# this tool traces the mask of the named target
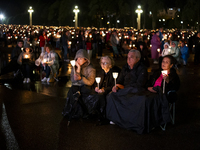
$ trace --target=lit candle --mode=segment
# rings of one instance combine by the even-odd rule
[[[133,47],[135,47],[135,44],[133,44]]]
[[[75,74],[75,60],[71,60],[70,62],[74,69],[74,76]]]
[[[193,47],[194,49],[195,45],[193,45]]]
[[[100,77],[96,77],[95,79],[98,85],[98,89],[99,89],[99,85],[101,78]]]
[[[25,56],[26,60],[28,57],[27,53]]]
[[[152,47],[152,45],[149,46]]]
[[[43,59],[43,63],[46,63],[47,61],[47,59]]]
[[[168,71],[166,70],[165,70],[161,71],[161,72],[163,76],[166,75],[167,75]],[[165,93],[165,80],[163,80],[163,93]]]
[[[159,49],[158,47],[157,52],[160,53],[160,48]]]
[[[113,77],[115,80],[115,88],[116,86],[116,78],[118,77],[118,73],[117,72],[113,72]]]

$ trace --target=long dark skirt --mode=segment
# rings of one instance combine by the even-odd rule
[[[137,93],[131,94],[126,91],[131,91],[130,88],[128,89],[124,89],[116,93],[112,93],[107,96],[107,104],[106,111],[107,119],[111,120],[112,121],[116,124],[123,128],[133,130],[137,132],[139,134],[141,134],[145,132],[150,132],[153,127],[159,126],[164,124],[168,122],[170,122],[170,116],[168,106],[168,102],[165,96],[166,95],[150,93],[151,92],[147,91],[142,92],[135,94]]]

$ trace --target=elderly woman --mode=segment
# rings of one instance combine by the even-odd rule
[[[97,100],[96,111],[100,114],[99,118],[100,117],[101,124],[104,123],[105,115],[106,98],[107,94],[111,92],[115,82],[113,76],[113,72],[117,72],[119,74],[121,70],[119,67],[113,65],[115,63],[112,57],[108,56],[102,56],[100,60],[101,69],[99,73],[97,73],[97,77],[100,77],[101,79],[99,84],[99,88],[97,87],[95,87],[95,92],[99,94],[97,96],[98,102]]]
[[[45,82],[54,82],[54,77],[56,77],[56,74],[59,68],[59,61],[58,54],[53,50],[51,45],[49,44],[47,44],[46,47],[46,51],[45,53],[41,53],[40,57],[35,61],[35,65],[37,66],[41,65],[42,66],[42,70],[46,73],[46,76],[40,81]],[[50,77],[50,73],[52,73],[52,74]]]
[[[30,78],[31,78],[32,69],[34,65],[34,58],[32,53],[32,49],[28,44],[23,50],[19,56],[17,61],[19,65],[20,63],[22,71],[24,78],[23,83],[29,83],[31,82]]]
[[[114,66],[114,61],[112,57],[108,56],[103,56],[105,57],[101,57],[100,61],[101,69],[98,75],[96,76],[101,77],[101,79],[99,85],[99,89],[97,86],[95,89],[96,92],[99,93],[103,93],[108,94],[111,90],[112,92],[112,88],[114,85],[114,79],[112,73],[114,72],[118,72],[119,74],[120,70],[121,69],[116,66]]]
[[[68,121],[72,120],[70,119],[73,118],[77,118],[82,116],[86,116],[88,113],[88,106],[87,108],[88,102],[87,104],[88,97],[92,92],[92,85],[93,85],[95,81],[96,71],[91,64],[87,54],[86,50],[81,49],[77,51],[75,58],[75,67],[72,68],[71,75],[72,87],[70,88],[68,93],[67,96],[66,104],[62,113],[63,115],[64,116],[68,118]]]

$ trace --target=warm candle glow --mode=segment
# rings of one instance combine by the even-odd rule
[[[75,66],[75,60],[71,60],[70,62],[73,67]]]
[[[101,77],[96,77],[95,79],[97,83],[100,83]]]
[[[168,71],[166,70],[161,71],[162,73],[162,75],[167,75]]]
[[[118,77],[118,73],[117,72],[113,72],[113,78],[117,79],[116,78]]]
[[[160,51],[159,47],[157,50],[158,54]]]
[[[25,58],[28,58],[28,55],[25,55]]]

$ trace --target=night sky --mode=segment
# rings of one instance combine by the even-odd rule
[[[55,0],[4,0],[6,1],[2,1],[0,7],[0,13],[2,13],[9,17],[17,14],[26,12],[28,10],[29,6],[33,6],[34,7],[38,2],[41,3],[45,3],[43,4],[48,3],[55,2]],[[175,6],[175,1],[177,0],[163,0],[166,4],[166,6],[171,7]]]

